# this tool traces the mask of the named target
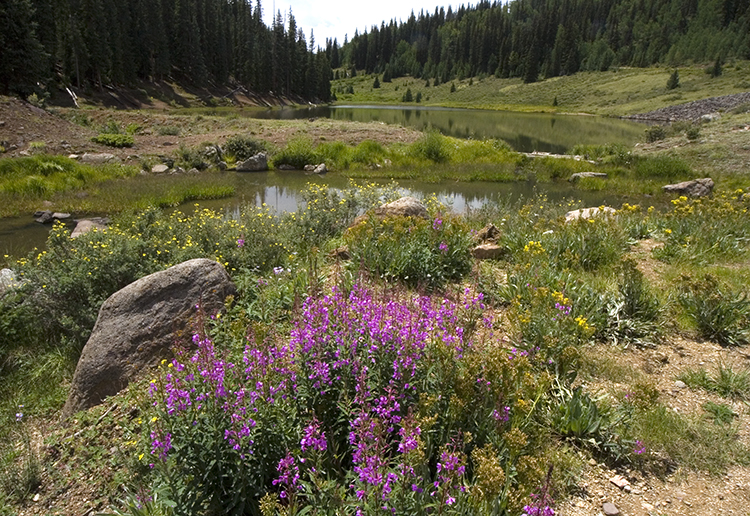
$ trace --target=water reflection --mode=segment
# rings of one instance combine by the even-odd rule
[[[463,138],[491,138],[504,140],[516,150],[524,152],[540,151],[544,152],[565,153],[577,144],[597,144],[614,143],[633,144],[643,136],[643,125],[636,122],[616,119],[582,115],[569,115],[449,108],[389,106],[367,106],[342,105],[296,108],[276,108],[214,109],[206,111],[192,110],[185,112],[218,115],[235,115],[266,119],[285,119],[329,118],[342,121],[379,122],[415,128],[419,130],[434,128],[447,135]]]

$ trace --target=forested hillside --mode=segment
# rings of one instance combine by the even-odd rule
[[[523,77],[527,83],[541,78],[572,74],[581,70],[605,70],[615,65],[643,67],[658,63],[673,66],[694,62],[713,62],[733,57],[745,59],[750,58],[750,0],[514,0],[508,3],[481,1],[473,7],[461,7],[457,11],[438,9],[432,14],[421,12],[402,22],[391,21],[362,34],[357,34],[342,48],[345,64],[368,73],[383,73],[386,78],[407,75],[444,82],[451,79],[494,74],[500,77]]]
[[[325,52],[317,52],[313,34],[308,41],[291,12],[284,16],[278,12],[271,27],[264,25],[260,1],[253,5],[245,0],[4,0],[0,5],[0,93],[30,94],[41,83],[80,87],[100,87],[107,84],[132,84],[139,80],[170,78],[198,85],[224,85],[233,80],[255,91],[299,95],[309,99],[329,100],[331,68]]]

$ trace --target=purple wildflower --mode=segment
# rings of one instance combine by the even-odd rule
[[[320,429],[319,422],[313,418],[313,422],[304,429],[304,435],[300,443],[303,452],[310,448],[315,451],[325,451],[327,448],[327,443],[325,434]]]
[[[239,238],[237,241],[237,247],[239,248],[243,248],[245,244],[245,240],[243,238]]]

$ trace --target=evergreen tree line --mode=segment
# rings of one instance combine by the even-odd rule
[[[263,23],[260,0],[253,6],[250,0],[3,0],[0,4],[0,93],[30,94],[40,84],[55,83],[61,86],[102,87],[111,84],[134,84],[140,80],[157,80],[171,78],[200,86],[238,83],[255,92],[299,95],[312,100],[329,101],[331,70],[328,53],[316,48],[312,32],[309,43],[290,10],[286,18],[278,11],[270,28]]]
[[[732,58],[750,59],[750,0],[516,0],[506,3],[483,0],[473,6],[445,11],[442,7],[431,14],[422,12],[398,23],[392,20],[355,36],[340,49],[344,66],[370,73],[383,73],[390,77],[409,75],[442,82],[485,74],[501,77],[522,77],[530,83],[540,78],[571,74],[583,70],[602,71],[614,66],[643,67],[659,63],[672,66]]]

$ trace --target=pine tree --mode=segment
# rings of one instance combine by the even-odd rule
[[[5,0],[0,6],[0,93],[18,93],[25,96],[32,92],[37,81],[42,78],[43,67],[46,57],[44,50],[36,35],[36,25],[33,20],[34,10],[29,0]]]
[[[380,88],[380,82],[377,75],[376,74],[373,84],[373,88],[376,89]]]
[[[679,74],[677,70],[674,70],[674,71],[670,76],[666,84],[667,89],[670,90],[676,89],[679,85]]]

